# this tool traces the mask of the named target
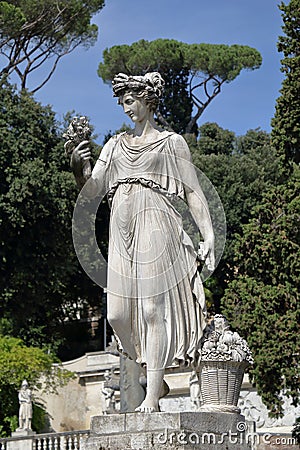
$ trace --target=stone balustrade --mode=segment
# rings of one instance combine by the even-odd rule
[[[83,447],[81,445],[83,439],[89,437],[89,430],[83,430],[79,431],[42,434],[20,437],[4,438],[0,439],[0,450],[79,450]]]

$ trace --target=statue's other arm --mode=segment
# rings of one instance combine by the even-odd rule
[[[214,245],[214,235],[212,223],[207,202],[204,194],[199,184],[195,168],[192,163],[190,151],[185,141],[180,135],[175,136],[176,142],[176,150],[177,164],[179,169],[181,180],[184,186],[186,200],[191,213],[200,232],[204,240],[204,246],[202,258],[206,260],[207,266],[209,270],[214,270],[215,266]]]
[[[105,196],[105,189],[106,185],[105,174],[110,153],[114,145],[114,138],[111,138],[104,146],[90,176],[86,178],[83,173],[83,168],[87,160],[91,159],[91,152],[88,146],[89,142],[85,141],[81,142],[72,153],[70,164],[74,174],[77,185],[81,189],[85,185],[85,195],[91,198],[95,197],[99,195]]]

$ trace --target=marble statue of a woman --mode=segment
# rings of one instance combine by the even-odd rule
[[[163,380],[165,368],[173,363],[192,365],[196,363],[199,345],[205,326],[205,301],[203,289],[197,267],[197,255],[190,238],[183,229],[182,218],[171,202],[175,196],[186,202],[203,238],[203,257],[210,268],[214,268],[214,235],[206,201],[191,161],[189,149],[182,136],[159,128],[154,119],[154,114],[163,90],[164,81],[158,72],[140,76],[116,75],[113,81],[113,91],[124,111],[134,123],[133,130],[113,136],[104,146],[89,179],[89,195],[93,197],[107,192],[111,207],[107,292],[107,310],[108,318],[122,350],[145,369],[147,380],[147,390],[145,399],[136,411],[145,412],[159,411],[159,400],[166,392],[167,388]],[[87,141],[82,141],[71,155],[71,166],[78,183],[83,186],[87,179],[82,169],[91,156]]]

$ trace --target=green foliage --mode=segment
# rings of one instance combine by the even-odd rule
[[[92,16],[102,9],[104,5],[104,0],[91,0],[87,1],[73,0],[60,0],[54,2],[50,0],[22,0],[18,1],[0,1],[0,52],[6,59],[6,63],[0,71],[0,75],[9,75],[14,72],[19,76],[22,89],[26,87],[27,79],[31,72],[40,68],[48,59],[53,58],[53,65],[45,79],[33,90],[37,92],[51,77],[60,59],[81,45],[87,48],[95,43],[98,35],[98,27],[90,23]]]
[[[212,77],[216,77],[223,81],[229,82],[234,80],[240,73],[244,69],[254,70],[260,67],[262,61],[261,56],[258,51],[247,46],[235,45],[230,46],[222,44],[194,44],[188,45],[186,44],[186,63],[188,67],[190,67],[193,73],[201,72]]]
[[[234,132],[227,130],[222,129],[218,124],[214,123],[204,123],[199,129],[200,134],[200,138],[197,144],[197,151],[201,154],[207,155],[214,154],[225,154],[230,155],[233,153],[235,140],[235,136]]]
[[[10,431],[13,431],[17,429],[18,425],[18,417],[17,415],[14,415],[10,416],[5,416],[3,419],[3,424],[0,424],[0,438],[8,437],[10,435]],[[17,401],[16,404],[17,406]],[[0,394],[1,396],[1,392]]]
[[[28,344],[42,346],[46,344],[57,349],[63,341],[67,321],[76,321],[79,313],[82,317],[87,316],[89,307],[100,303],[100,291],[81,270],[73,248],[71,226],[73,209],[77,195],[77,190],[64,153],[63,142],[52,112],[49,107],[43,107],[24,91],[18,94],[10,87],[6,85],[0,92],[0,162],[2,169],[0,175],[0,329],[6,334],[21,337]]]
[[[299,281],[299,226],[300,210],[299,189],[300,187],[298,168],[291,179],[285,184],[270,189],[263,197],[262,203],[253,209],[253,217],[249,223],[244,226],[242,236],[236,236],[235,253],[235,278],[229,285],[223,300],[224,311],[232,325],[246,338],[254,354],[254,365],[250,374],[264,402],[274,416],[282,415],[282,392],[291,397],[295,406],[299,403],[299,374],[298,367],[300,324],[298,291]]]
[[[278,50],[283,53],[282,65],[281,69],[285,76],[281,90],[281,95],[277,100],[276,111],[275,116],[272,122],[272,135],[273,145],[275,146],[285,165],[293,162],[300,163],[300,62],[300,0],[292,0],[288,4],[280,3],[280,9],[282,12],[284,36],[279,37],[278,44]]]
[[[254,364],[251,375],[259,393],[273,416],[282,415],[282,392],[290,397],[295,405],[299,404],[299,312],[299,220],[300,212],[299,189],[299,169],[293,162],[299,162],[300,87],[299,80],[299,34],[300,4],[299,0],[291,0],[289,4],[281,3],[280,8],[283,12],[284,30],[286,36],[279,38],[278,49],[283,52],[282,70],[286,75],[277,104],[275,116],[272,122],[272,142],[275,175],[274,184],[263,195],[262,199],[252,210],[250,223],[245,223],[235,236],[236,241],[232,249],[233,278],[229,284],[222,302],[224,312],[232,323],[248,341],[254,355]],[[248,156],[251,152],[251,143],[257,136],[265,148],[269,147],[263,135],[240,138],[239,147]]]
[[[214,185],[221,198],[226,214],[228,225],[228,233],[230,237],[241,231],[241,226],[248,221],[251,208],[259,203],[264,192],[279,181],[278,168],[279,161],[276,157],[276,153],[270,145],[270,138],[268,134],[260,130],[250,130],[243,136],[237,138],[233,132],[224,129],[213,123],[208,123],[200,127],[200,137],[196,144],[190,145],[194,164],[207,175]]]
[[[239,136],[237,140],[237,146],[236,151],[241,154],[246,154],[250,155],[251,154],[256,153],[256,149],[261,148],[267,149],[268,153],[272,153],[270,135],[266,132],[258,128],[253,130],[248,130],[244,136]]]
[[[243,224],[246,224],[249,220],[252,208],[260,203],[263,194],[280,180],[279,173],[279,160],[274,149],[270,145],[270,135],[260,130],[250,130],[243,136],[237,138],[234,133],[228,130],[224,130],[216,124],[208,123],[200,127],[200,136],[198,141],[189,141],[194,164],[207,175],[215,187],[221,199],[225,212],[227,224],[227,233],[225,250],[221,261],[214,274],[214,278],[208,280],[207,285],[214,294],[215,309],[219,310],[219,302],[228,283],[232,279],[234,272],[234,266],[233,262],[235,234],[241,233]]]
[[[184,133],[191,119],[193,107],[193,101],[189,94],[188,90],[189,70],[181,65],[184,63],[179,60],[178,67],[169,67],[164,69],[164,78],[165,82],[163,102],[159,105],[158,118],[161,122],[169,128],[180,134]],[[197,128],[194,127],[191,131],[197,133]],[[176,103],[176,108],[173,107]]]
[[[114,46],[104,51],[103,56],[104,62],[99,64],[98,74],[105,82],[110,83],[115,75],[119,72],[133,75],[142,74],[151,71],[159,71],[166,82],[166,89],[158,113],[158,118],[162,124],[166,125],[165,118],[178,133],[192,133],[197,134],[197,121],[205,109],[221,90],[223,83],[233,81],[240,73],[244,69],[254,70],[261,66],[262,59],[258,51],[247,46],[231,45],[233,46],[210,44],[188,44],[168,39],[159,39],[150,42],[141,40],[130,45],[124,45]],[[197,110],[193,116],[193,108]]]
[[[0,421],[1,427],[0,432],[2,436],[8,434],[16,428],[19,406],[17,393],[24,378],[28,381],[31,388],[35,389],[39,389],[43,388],[49,392],[56,392],[57,387],[65,385],[73,376],[73,374],[63,369],[58,364],[52,365],[58,362],[53,355],[38,348],[25,346],[23,340],[5,336],[0,336],[0,364],[1,368],[0,377],[0,400],[1,404],[0,417]]]
[[[37,401],[36,400],[33,404],[32,426],[32,429],[39,433],[41,433],[48,432],[50,427],[51,427],[49,419],[49,415],[48,415],[44,405]],[[72,377],[72,373],[69,373],[70,378]],[[67,378],[66,381],[67,383]]]

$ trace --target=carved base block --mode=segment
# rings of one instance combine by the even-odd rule
[[[18,437],[29,436],[33,436],[37,433],[36,432],[28,429],[18,429],[14,432],[12,432],[12,437]]]
[[[92,416],[90,436],[83,442],[82,450],[177,450],[181,449],[190,450],[197,448],[204,450],[214,449],[219,450],[248,450],[252,447],[247,442],[244,432],[246,428],[244,416],[230,413],[192,412],[160,412],[151,414],[139,413],[118,414],[106,416]]]
[[[241,410],[237,406],[233,405],[225,405],[219,404],[221,405],[209,404],[205,404],[198,409],[198,411],[205,412],[216,412],[233,413],[240,414]]]
[[[12,437],[15,438],[20,438],[20,440],[9,441],[7,444],[7,450],[31,450],[34,448],[33,445],[33,439],[27,439],[31,436],[33,437],[37,434],[34,431],[26,429],[22,429],[16,431],[12,433]]]

